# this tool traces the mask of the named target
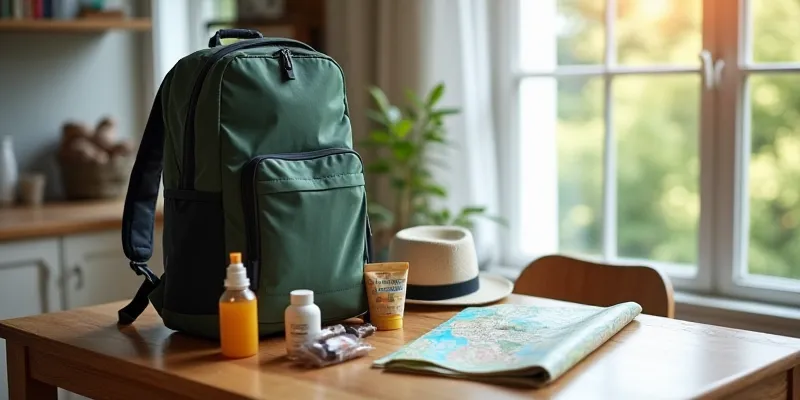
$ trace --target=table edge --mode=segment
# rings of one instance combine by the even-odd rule
[[[0,321],[0,338],[18,343],[24,346],[45,354],[68,359],[72,362],[94,368],[96,361],[118,363],[114,371],[115,375],[124,376],[135,383],[149,384],[154,375],[162,375],[182,382],[186,384],[207,388],[210,392],[223,395],[227,398],[248,400],[252,398],[211,385],[204,382],[185,378],[161,369],[152,368],[109,355],[89,350],[84,348],[45,337],[38,336],[34,333],[23,330]],[[172,393],[166,389],[164,393]]]
[[[795,350],[794,352],[783,357],[768,365],[736,375],[729,376],[719,381],[706,390],[696,395],[703,398],[715,398],[729,396],[748,388],[753,385],[765,379],[780,373],[791,371],[792,369],[800,367],[800,350]]]

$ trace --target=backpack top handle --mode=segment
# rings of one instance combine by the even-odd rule
[[[208,46],[211,48],[216,47],[221,45],[221,39],[231,38],[240,39],[256,39],[264,37],[261,33],[255,30],[247,29],[221,29],[216,32],[209,40]]]

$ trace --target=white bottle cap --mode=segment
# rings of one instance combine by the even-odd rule
[[[247,276],[244,266],[241,262],[241,253],[230,253],[230,263],[226,271],[226,278],[224,284],[226,288],[235,289],[243,289],[249,287],[250,282]]]
[[[313,304],[314,300],[314,292],[310,290],[304,289],[294,290],[290,292],[291,305],[308,305]]]

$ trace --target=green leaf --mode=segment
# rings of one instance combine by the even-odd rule
[[[416,168],[412,168],[411,177],[411,186],[416,187],[422,187],[428,185],[430,175],[425,171],[415,167]]]
[[[431,107],[439,101],[442,96],[444,92],[444,84],[440,83],[439,82],[429,94],[425,104],[429,107]]]
[[[471,206],[469,207],[464,207],[460,212],[461,215],[469,216],[472,215],[481,214],[485,212],[487,207],[483,206]]]
[[[417,176],[419,180],[426,180],[432,176],[430,172],[423,166],[417,165],[414,170],[414,174]]]
[[[471,230],[474,225],[474,220],[476,217],[485,219],[507,228],[507,221],[502,217],[485,214],[486,208],[482,206],[474,206],[472,207],[465,207],[453,221],[453,225],[463,226]]]
[[[455,220],[451,223],[451,225],[460,226],[465,228],[471,230],[473,229],[474,225],[473,221],[469,218],[464,217],[460,217],[460,218],[453,219]]]
[[[475,216],[479,216],[485,213],[487,207],[481,206],[469,206],[461,209],[459,213],[454,219],[452,223],[454,225],[461,226],[471,230],[474,225],[473,219]]]
[[[373,86],[368,89],[373,99],[380,110],[384,114],[389,113],[390,103],[388,99],[382,89]]]
[[[438,223],[442,225],[446,224],[450,219],[450,213],[449,209],[443,209],[440,213],[439,217],[439,221]]]
[[[429,184],[423,187],[424,192],[438,197],[447,197],[447,193],[445,188],[442,186],[435,184]]]
[[[400,178],[395,177],[391,179],[391,186],[397,190],[401,190],[405,189],[406,185],[406,181]]]
[[[430,117],[433,119],[440,119],[440,118],[445,116],[458,114],[460,113],[460,109],[454,108],[444,108],[437,110],[430,113]]]
[[[368,165],[367,170],[368,172],[378,174],[382,174],[390,172],[392,168],[391,164],[387,159],[382,159],[371,163]]]
[[[413,173],[409,181],[410,187],[413,193],[419,195],[438,197],[447,197],[446,189],[442,186],[432,182],[428,177],[420,173]]]
[[[427,220],[426,224],[439,225],[447,225],[448,221],[450,218],[450,213],[448,209],[444,209],[439,211],[428,210],[425,214]]]
[[[392,212],[387,208],[382,205],[377,203],[371,202],[368,206],[368,214],[370,219],[370,223],[374,226],[381,227],[388,227],[392,225],[394,221],[394,216]]]
[[[409,160],[413,156],[416,151],[416,147],[412,142],[405,141],[394,142],[392,148],[392,153],[396,160],[400,162],[405,162]]]
[[[427,184],[428,183],[424,180],[420,179],[417,177],[412,177],[409,182],[410,183],[410,187],[414,194],[425,193],[424,188]]]
[[[418,202],[414,207],[414,212],[417,213],[429,214],[431,211],[427,204]]]
[[[405,138],[410,131],[413,127],[413,121],[407,119],[403,119],[398,122],[394,127],[394,133],[397,137],[401,138]]]
[[[422,101],[417,94],[412,91],[407,89],[406,91],[405,89],[405,95],[407,99],[413,106],[414,107],[418,109],[424,109],[425,105]]]
[[[387,126],[390,124],[389,121],[385,115],[381,113],[374,110],[369,109],[365,110],[365,111],[368,118],[383,126]]]
[[[369,139],[370,141],[376,144],[388,144],[392,142],[392,137],[388,132],[380,130],[376,130],[369,133]]]
[[[426,132],[423,136],[425,140],[430,142],[446,144],[447,143],[445,136],[443,136],[440,132],[434,131],[428,131],[430,132]]]

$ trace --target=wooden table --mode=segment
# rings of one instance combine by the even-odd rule
[[[408,307],[403,330],[380,332],[367,340],[376,347],[368,357],[319,370],[297,368],[284,358],[283,341],[279,338],[265,340],[257,357],[232,361],[222,359],[215,343],[175,333],[165,328],[153,310],[149,309],[133,326],[119,328],[116,324],[116,312],[123,302],[11,320],[0,323],[0,336],[7,339],[11,399],[53,399],[58,386],[91,397],[117,399],[258,399],[265,398],[342,399],[346,398],[417,399],[439,398],[462,399],[544,398],[611,399],[712,398],[800,399],[800,340],[642,315],[564,376],[546,388],[535,390],[519,389],[453,379],[382,372],[369,367],[373,359],[387,354],[451,317],[457,309]],[[547,306],[566,304],[551,300],[513,295],[507,302]]]

